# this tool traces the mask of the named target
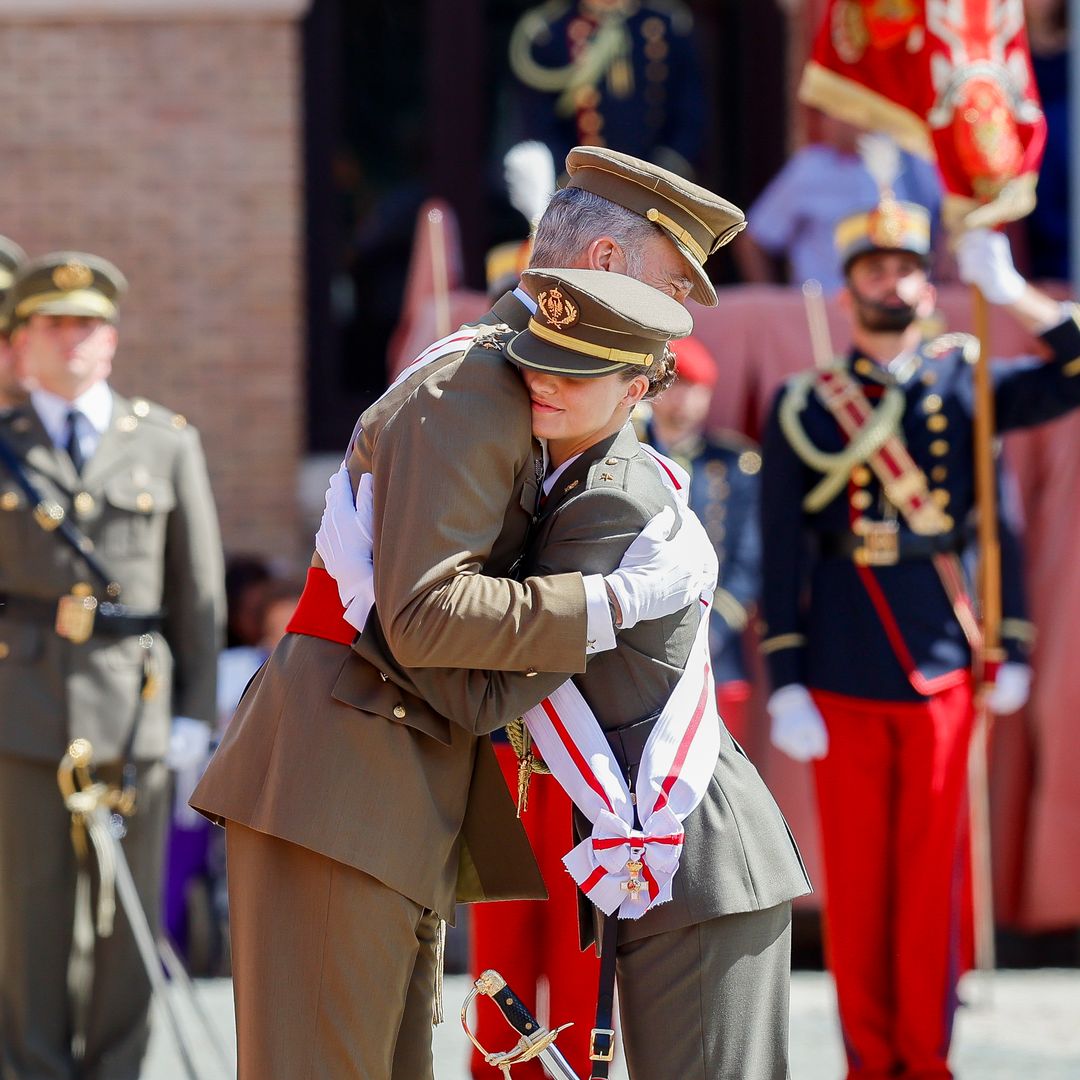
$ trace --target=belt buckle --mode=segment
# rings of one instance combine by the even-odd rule
[[[864,521],[859,531],[863,542],[853,553],[854,562],[859,566],[876,567],[895,566],[899,561],[899,524],[894,521]]]
[[[91,586],[85,583],[80,583],[73,586],[71,593],[60,598],[58,602],[54,627],[57,635],[76,644],[84,643],[92,636],[98,603],[97,599],[93,596]]]
[[[589,1059],[593,1061],[612,1062],[614,1055],[614,1029],[603,1029],[593,1028],[590,1035]],[[596,1046],[597,1036],[608,1036],[608,1049],[604,1051],[597,1051]]]

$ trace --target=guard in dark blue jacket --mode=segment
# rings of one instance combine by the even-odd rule
[[[887,193],[877,208],[841,222],[836,236],[847,279],[842,301],[851,318],[853,347],[842,361],[789,379],[774,403],[763,448],[762,521],[764,564],[762,644],[774,688],[769,704],[774,744],[798,760],[815,759],[827,886],[827,937],[852,1079],[891,1076],[945,1077],[960,954],[962,815],[969,739],[973,721],[970,640],[976,631],[959,558],[974,502],[972,339],[950,336],[924,342],[916,320],[932,312],[935,293],[926,276],[930,224],[922,207],[897,202]],[[961,237],[958,249],[959,274],[1043,338],[1050,360],[1032,358],[992,368],[998,429],[1004,431],[1052,420],[1080,404],[1080,329],[1074,313],[1031,287],[1015,272],[1005,235],[978,230]]]
[[[761,579],[761,546],[759,524],[759,500],[761,457],[756,443],[734,431],[706,431],[706,422],[719,371],[711,354],[697,338],[689,337],[672,344],[677,360],[678,381],[651,403],[651,410],[639,429],[639,437],[680,463],[691,476],[690,504],[708,532],[718,555],[719,574],[710,630],[710,641],[719,710],[730,733],[741,743],[747,736],[747,702],[750,694],[751,678],[743,647],[743,634],[759,595]]]
[[[690,9],[677,0],[550,0],[523,14],[511,37],[509,61],[517,82],[517,138],[543,140],[559,162],[574,145],[606,146],[655,163],[689,178],[700,163],[706,119],[702,76]]]

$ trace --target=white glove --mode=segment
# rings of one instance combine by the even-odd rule
[[[718,566],[715,551],[698,519],[688,510],[681,511],[682,526],[674,537],[667,539],[675,520],[675,512],[669,507],[654,516],[628,548],[618,568],[603,579],[616,600],[621,616],[619,629],[629,629],[642,620],[652,620],[673,614],[696,602],[703,593],[708,594],[715,588]]]
[[[316,549],[327,571],[336,582],[346,621],[356,629],[362,631],[374,602],[373,527],[374,512],[371,474],[365,473],[361,478],[354,506],[351,483],[345,464],[331,478],[326,494],[324,511],[315,540]]]
[[[799,763],[827,756],[829,743],[827,728],[821,714],[805,686],[795,683],[778,688],[768,699],[767,710],[771,718],[770,738],[773,745]]]
[[[166,766],[175,773],[173,818],[178,826],[190,829],[200,825],[204,820],[198,812],[188,806],[188,801],[200,779],[210,756],[211,729],[207,723],[188,717],[176,716],[172,723],[169,746],[165,759]]]
[[[1028,665],[1015,662],[1005,662],[999,669],[987,703],[991,711],[1000,716],[1005,716],[1015,712],[1024,706],[1029,698],[1032,672]]]
[[[976,228],[963,233],[956,242],[956,253],[959,277],[962,282],[976,285],[990,303],[997,305],[1015,304],[1024,294],[1027,283],[1014,267],[1009,240],[1005,234],[985,228]]]

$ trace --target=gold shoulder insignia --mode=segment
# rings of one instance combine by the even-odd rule
[[[174,414],[171,418],[170,422],[172,427],[177,430],[181,430],[187,427],[188,422],[185,416],[181,414]]]
[[[762,459],[761,454],[753,450],[746,450],[738,457],[738,467],[740,471],[746,475],[754,475],[758,473],[762,466]]]
[[[979,350],[978,339],[972,335],[964,332],[950,332],[938,336],[931,340],[924,348],[925,355],[931,359],[939,359],[956,350],[962,350],[965,361],[969,363],[977,362]]]

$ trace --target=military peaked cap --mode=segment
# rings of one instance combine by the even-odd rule
[[[83,252],[62,251],[48,254],[25,263],[18,272],[6,302],[6,307],[12,329],[25,322],[33,313],[95,317],[111,322],[116,319],[118,302],[127,289],[127,281],[119,269],[106,259]]]

